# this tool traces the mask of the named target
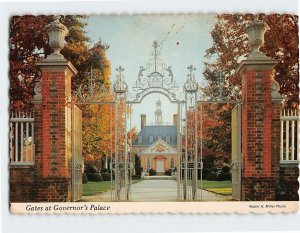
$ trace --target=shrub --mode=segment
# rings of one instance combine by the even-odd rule
[[[218,168],[214,167],[210,170],[213,170],[211,171],[217,173],[218,172]]]
[[[88,183],[88,178],[85,172],[84,174],[83,172],[82,177],[82,182],[83,184]]]
[[[220,173],[217,177],[217,179],[218,181],[231,180],[231,174],[229,173],[225,173],[224,172]]]
[[[140,166],[135,166],[135,174],[141,176],[141,174],[143,170],[144,169]]]
[[[149,172],[149,176],[155,176],[157,174],[155,170],[154,169],[150,169]]]
[[[132,180],[140,180],[141,179],[141,175],[132,175]]]
[[[109,170],[105,168],[101,170],[101,173],[109,173]]]
[[[214,172],[212,172],[208,174],[206,178],[207,180],[212,181],[216,181],[217,179],[217,174]]]
[[[111,179],[111,174],[107,172],[103,172],[102,174],[101,172],[102,180],[105,181],[110,181]]]
[[[207,175],[212,172],[212,170],[208,168],[203,168],[202,173],[202,178],[204,179],[206,179]],[[201,169],[198,169],[198,179],[200,179],[201,177]]]
[[[85,173],[98,173],[98,170],[96,166],[90,165],[86,165],[85,168]]]
[[[222,173],[230,173],[230,166],[228,164],[224,164],[222,168]]]
[[[170,176],[172,175],[172,170],[170,169],[165,171],[165,175]]]
[[[101,182],[103,180],[100,173],[86,173],[87,177],[89,181]]]

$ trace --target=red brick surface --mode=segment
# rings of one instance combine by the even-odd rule
[[[242,94],[243,98],[242,117],[242,151],[243,159],[242,182],[242,200],[274,200],[276,195],[275,190],[276,184],[274,175],[277,171],[272,169],[273,162],[272,159],[272,155],[279,157],[275,150],[272,150],[272,115],[271,92],[271,70],[267,67],[266,70],[252,70],[246,69],[242,75]]]
[[[35,166],[10,166],[10,198],[11,202],[24,202],[29,201],[33,202],[50,201],[71,201],[71,109],[66,103],[71,96],[71,72],[68,71],[68,67],[66,65],[64,71],[60,66],[57,72],[42,68],[43,72],[42,85],[42,102],[34,102],[35,124],[34,122],[35,138]]]

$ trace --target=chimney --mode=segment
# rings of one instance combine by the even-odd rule
[[[146,114],[141,114],[141,131],[146,124]]]
[[[177,114],[173,114],[173,126],[174,124],[177,128],[178,124],[178,115]]]

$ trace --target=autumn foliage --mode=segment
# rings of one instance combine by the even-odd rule
[[[245,28],[254,19],[254,15],[250,14],[223,14],[217,16],[217,21],[211,33],[213,44],[206,52],[206,56],[205,68],[203,74],[208,84],[202,89],[206,98],[210,98],[219,95],[221,84],[223,95],[232,100],[237,100],[241,98],[241,78],[235,71],[241,60],[246,58],[251,50],[247,42],[247,37],[245,32]],[[260,50],[277,62],[274,68],[274,77],[280,86],[280,92],[284,98],[284,108],[297,108],[299,105],[299,74],[298,23],[298,16],[285,14],[272,14],[268,15],[260,14],[259,19],[263,20],[268,26],[268,30],[265,32],[264,43]],[[230,121],[231,113],[231,106],[227,105],[207,105],[203,107],[205,112],[209,113],[204,121],[204,146],[208,152],[217,156],[229,156],[231,152],[231,125]],[[220,75],[224,79],[220,83]]]
[[[237,14],[231,15],[227,14],[217,15],[217,21],[211,33],[213,41],[213,45],[207,49],[206,54],[207,61],[205,64],[204,76],[208,83],[204,89],[205,95],[210,95],[218,90],[218,79],[221,73],[225,80],[224,85],[224,94],[234,99],[240,96],[241,82],[241,78],[235,71],[240,61],[246,57],[250,52],[245,31],[245,27],[254,19],[254,15],[250,14]],[[268,15],[260,14],[258,18],[262,20],[269,26],[264,36],[265,44],[259,49],[278,62],[274,67],[275,73],[274,72],[275,79],[280,85],[280,92],[284,98],[285,107],[290,107],[294,108],[298,106],[299,102],[299,74],[298,72],[299,68],[298,29],[298,16],[285,14],[272,14]]]
[[[10,60],[10,68],[9,72],[10,86],[10,111],[24,111],[32,109],[32,105],[31,100],[34,94],[33,90],[36,83],[40,80],[42,75],[40,70],[36,63],[47,57],[52,52],[48,44],[47,34],[45,30],[45,26],[54,20],[54,16],[50,16],[40,15],[38,16],[28,15],[22,16],[13,16],[10,20],[10,35],[9,44],[10,52],[9,56]],[[85,84],[88,86],[92,76],[95,82],[101,85],[109,92],[111,89],[111,73],[110,62],[106,56],[106,52],[109,46],[100,40],[93,44],[90,39],[86,34],[85,29],[87,16],[67,15],[65,16],[60,16],[60,21],[69,29],[69,33],[65,39],[67,43],[65,47],[61,52],[78,70],[78,74],[72,78],[72,91],[77,90],[80,85]],[[114,129],[111,128],[113,124],[115,116],[114,111],[114,105],[106,104],[92,104],[88,105],[78,105],[82,111],[83,117],[82,127],[83,131],[83,153],[85,161],[91,163],[95,164],[100,160],[109,157],[112,152],[111,148],[114,138]],[[103,90],[98,91],[89,97],[105,102],[110,102],[114,97],[112,94],[103,92]],[[72,99],[76,102],[81,101],[80,99]],[[118,116],[124,117],[124,112]],[[88,93],[88,87],[84,89]],[[118,122],[125,122],[120,120]]]

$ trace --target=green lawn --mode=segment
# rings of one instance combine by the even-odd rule
[[[83,185],[83,194],[84,196],[88,196],[92,195],[97,194],[108,191],[111,189],[111,181],[94,182],[90,181],[88,183],[84,184]],[[141,180],[132,180],[132,184],[139,182]]]
[[[232,185],[231,181],[213,181],[203,180],[202,182],[202,186],[204,190],[210,191],[218,194],[225,195],[231,195],[232,193]],[[198,187],[200,188],[200,180],[198,183]]]

